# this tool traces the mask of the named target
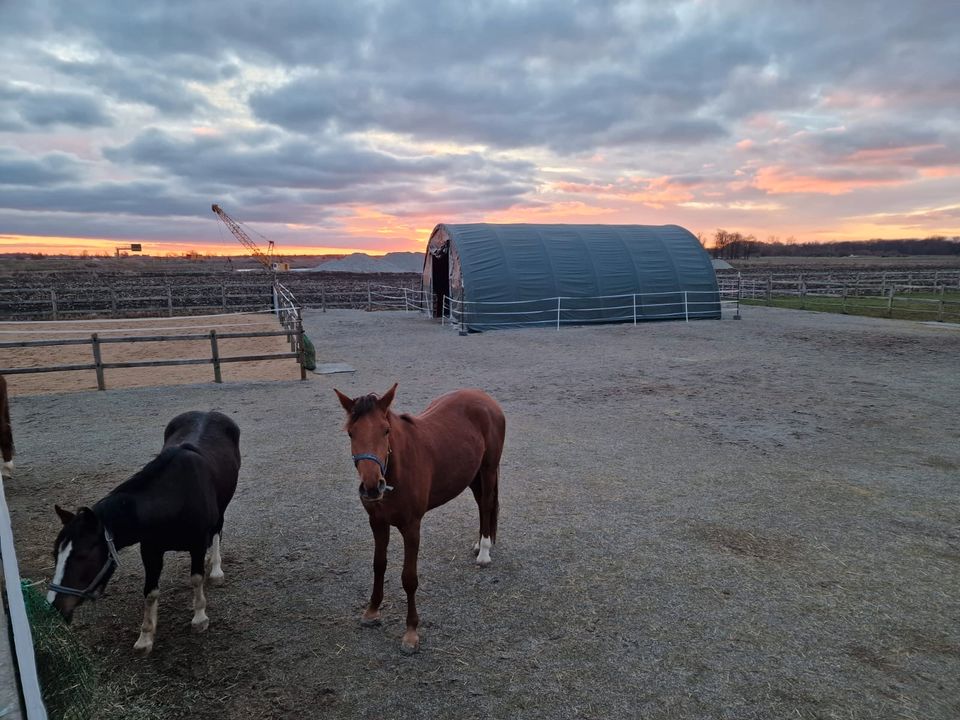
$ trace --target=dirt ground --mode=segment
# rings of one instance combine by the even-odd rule
[[[234,416],[243,430],[241,484],[227,515],[224,542],[226,585],[209,591],[210,630],[192,636],[187,558],[170,556],[162,579],[157,647],[147,660],[131,652],[140,625],[142,572],[136,550],[128,549],[104,599],[79,610],[73,628],[104,663],[104,682],[126,705],[103,707],[101,717],[228,718],[732,718],[960,718],[960,430],[958,425],[960,330],[916,323],[749,307],[739,320],[492,332],[464,337],[415,315],[355,311],[309,312],[305,321],[321,362],[349,362],[357,373],[296,380],[113,389],[103,392],[16,395],[12,403],[19,471],[7,486],[24,576],[47,580],[52,571],[51,547],[58,523],[51,504],[92,504],[158,452],[163,425],[181,410],[215,408]],[[397,410],[417,412],[436,394],[462,386],[481,386],[500,401],[509,420],[502,469],[500,533],[490,569],[478,570],[470,550],[478,524],[469,493],[426,516],[420,558],[421,652],[407,657],[398,649],[405,605],[399,579],[402,542],[395,532],[390,548],[384,626],[369,630],[357,622],[371,585],[372,544],[333,387],[354,394],[387,389],[398,380]]]
[[[238,314],[234,316],[53,322],[0,322],[0,342],[55,340],[79,338],[88,339],[95,332],[102,339],[120,337],[187,335],[205,334],[215,329],[219,334],[276,331],[282,329],[272,316],[261,314]],[[212,364],[200,365],[105,369],[105,384],[108,389],[199,383],[214,379]],[[211,358],[211,345],[208,339],[184,341],[101,344],[101,355],[103,363],[188,358]],[[77,345],[13,348],[0,348],[0,367],[37,367],[93,363],[92,345]],[[10,395],[21,395],[91,390],[97,390],[96,374],[92,369],[64,372],[8,375],[7,379]],[[237,363],[222,363],[221,373],[223,382],[299,378],[299,369],[293,359]],[[270,354],[289,352],[290,348],[284,336],[251,338],[218,338],[219,357]]]

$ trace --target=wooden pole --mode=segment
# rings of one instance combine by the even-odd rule
[[[92,348],[96,374],[97,378],[98,390],[103,391],[106,389],[105,384],[104,372],[101,354],[100,344],[97,333],[93,333],[91,337],[92,341]]]
[[[222,383],[221,369],[216,330],[210,330],[210,337],[212,360],[214,371],[214,383]]]
[[[167,302],[168,316],[173,318],[173,303],[172,290],[170,286],[167,286]]]
[[[305,354],[304,332],[302,320],[302,314],[299,308],[296,312],[297,347],[297,361],[300,367],[300,377],[301,381],[306,381]]]
[[[58,320],[58,306],[56,290],[51,288],[50,293],[52,312],[52,320]]]

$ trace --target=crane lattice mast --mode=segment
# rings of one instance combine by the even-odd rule
[[[277,269],[273,261],[273,255],[274,243],[272,240],[268,241],[268,253],[265,254],[243,229],[238,222],[232,218],[217,204],[213,204],[212,209],[218,216],[241,244],[249,250],[255,259],[269,271],[275,272]]]

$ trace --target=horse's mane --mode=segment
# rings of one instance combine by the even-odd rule
[[[139,471],[111,491],[110,495],[128,492],[135,492],[141,489],[151,481],[184,449],[199,452],[193,445],[186,444],[165,448],[151,461]]]

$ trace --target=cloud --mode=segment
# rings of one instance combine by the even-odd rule
[[[765,3],[758,0],[646,2],[618,1],[559,3],[542,0],[439,3],[422,0],[360,0],[350,3],[312,3],[301,0],[131,4],[121,12],[105,0],[5,5],[0,30],[0,171],[2,220],[39,234],[131,232],[209,238],[212,201],[279,237],[315,237],[318,244],[410,236],[435,220],[632,218],[720,225],[764,215],[780,235],[842,225],[847,217],[947,206],[960,181],[960,43],[955,42],[956,11],[949,2],[876,0],[867,17],[858,3]]]
[[[82,164],[72,155],[56,152],[40,156],[34,156],[14,149],[0,147],[0,186],[49,186],[77,180],[81,176]]]
[[[101,100],[89,93],[59,90],[46,90],[9,82],[0,82],[0,131],[24,131],[37,128],[52,128],[58,126],[67,126],[77,128],[87,128],[109,126],[111,121]]]

